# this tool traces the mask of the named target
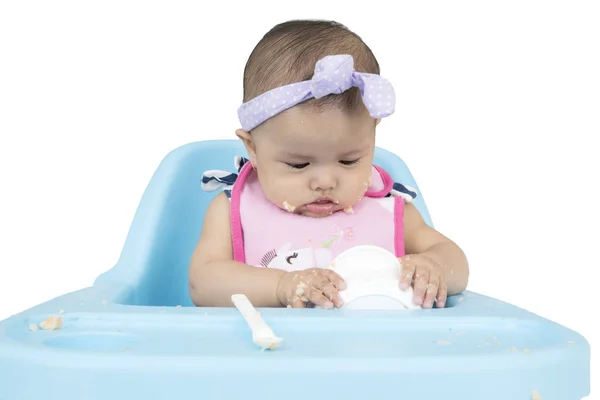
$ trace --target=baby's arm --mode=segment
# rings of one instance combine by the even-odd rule
[[[220,193],[213,200],[206,211],[200,239],[193,254],[189,270],[189,280],[191,297],[193,302],[196,306],[210,307],[228,307],[232,305],[231,294],[244,293],[256,307],[279,307],[282,303],[278,300],[277,291],[278,285],[285,271],[277,269],[259,268],[242,263],[233,260],[233,254],[230,219],[230,202],[224,193]]]
[[[294,272],[287,272],[280,269],[256,267],[234,261],[233,254],[230,221],[230,202],[222,192],[213,199],[206,212],[200,239],[193,254],[189,270],[189,282],[191,297],[195,305],[206,307],[212,306],[219,307],[232,306],[231,295],[239,293],[245,294],[255,307],[278,307],[283,305],[299,308],[305,307],[308,301],[323,308],[341,307],[342,303],[338,290],[345,289],[345,283],[339,275],[329,269],[312,268]]]
[[[413,204],[408,203],[405,208],[404,218],[405,238],[405,250],[409,259],[407,264],[413,264],[418,270],[419,264],[434,265],[441,271],[441,278],[445,283],[448,296],[462,293],[467,288],[469,273],[469,267],[464,252],[452,241],[425,223],[420,213]],[[428,285],[421,285],[415,275],[415,296],[428,300],[430,293],[424,293]],[[446,296],[441,296],[444,302]]]

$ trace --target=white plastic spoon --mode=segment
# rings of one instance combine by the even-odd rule
[[[258,311],[254,307],[246,296],[242,294],[234,294],[231,298],[233,303],[249,325],[252,331],[253,342],[262,348],[262,350],[268,349],[273,350],[277,348],[283,339],[274,335],[273,331],[266,323]]]

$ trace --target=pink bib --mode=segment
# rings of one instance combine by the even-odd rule
[[[326,269],[338,254],[357,245],[374,245],[385,249],[399,257],[404,255],[403,219],[404,207],[404,198],[389,196],[394,182],[386,171],[378,167],[372,167],[371,184],[362,200],[353,207],[354,213],[339,212],[323,218],[311,218],[285,211],[268,201],[263,192],[258,181],[257,176],[250,163],[244,163],[231,191],[231,217],[234,260],[258,267],[277,268],[290,271],[317,267]]]

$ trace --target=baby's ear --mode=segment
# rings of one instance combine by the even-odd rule
[[[244,144],[249,155],[251,160],[255,160],[256,156],[256,147],[254,142],[250,133],[242,129],[239,129],[235,131],[236,134]]]

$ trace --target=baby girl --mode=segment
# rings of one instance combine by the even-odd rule
[[[210,203],[205,215],[201,236],[193,255],[189,271],[191,297],[196,306],[231,306],[231,294],[244,293],[256,307],[342,307],[339,292],[346,285],[331,263],[337,254],[357,245],[375,245],[393,252],[402,264],[401,288],[414,287],[414,303],[425,308],[444,307],[448,296],[465,291],[470,271],[464,253],[455,243],[426,224],[412,201],[417,195],[413,188],[394,182],[385,170],[373,164],[376,129],[381,120],[395,112],[395,94],[392,84],[381,76],[377,60],[361,38],[339,23],[327,21],[290,21],[276,26],[266,34],[251,53],[244,72],[244,99],[238,111],[241,127],[235,132],[245,145],[249,158],[236,157],[237,174],[208,171],[203,178],[203,188],[208,191],[226,186]]]

